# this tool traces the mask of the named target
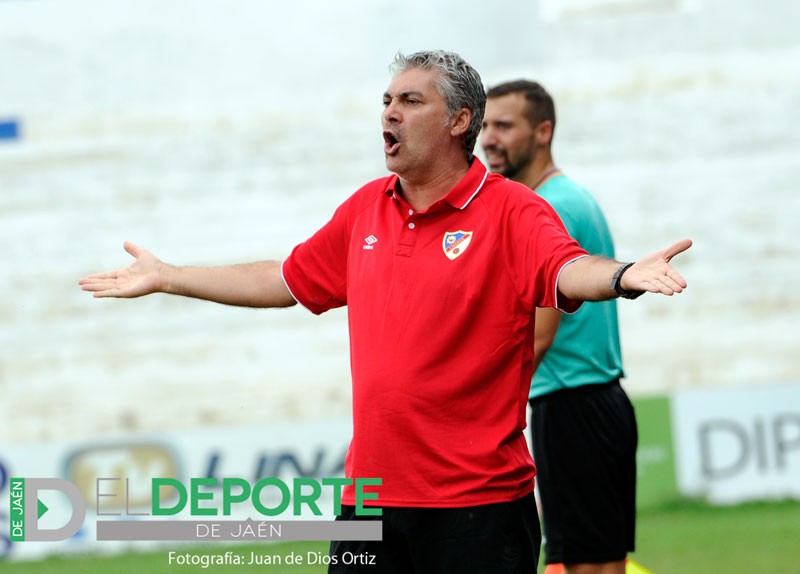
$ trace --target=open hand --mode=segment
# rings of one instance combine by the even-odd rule
[[[663,250],[641,258],[622,275],[620,284],[623,289],[637,291],[645,291],[653,293],[659,293],[670,296],[676,293],[680,293],[687,287],[687,283],[679,272],[670,266],[670,262],[673,257],[689,249],[692,245],[692,240],[684,239]]]
[[[161,277],[162,261],[146,250],[126,241],[123,248],[136,259],[128,268],[103,273],[90,275],[79,280],[79,284],[82,290],[92,292],[95,298],[110,297],[133,298],[161,291],[162,286]]]

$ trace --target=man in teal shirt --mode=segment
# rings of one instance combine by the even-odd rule
[[[616,300],[585,304],[575,313],[567,316],[554,309],[536,309],[534,343],[535,370],[530,391],[532,444],[543,516],[547,564],[563,563],[568,574],[624,574],[626,554],[634,550],[637,428],[633,408],[619,381],[623,375]],[[490,169],[525,184],[550,203],[561,218],[568,232],[591,254],[614,258],[613,242],[605,217],[593,196],[558,170],[552,158],[551,144],[556,121],[553,99],[537,82],[520,80],[499,85],[489,90],[481,140]]]
[[[536,398],[558,390],[609,381],[619,378],[623,372],[620,346],[616,300],[583,305],[576,313],[562,317],[555,338],[536,369],[531,388],[530,398]],[[614,244],[604,216],[593,196],[562,173],[555,171],[535,189],[536,193],[549,202],[561,218],[568,232],[590,253],[614,258]]]

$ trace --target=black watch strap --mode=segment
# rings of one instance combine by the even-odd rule
[[[621,286],[621,280],[622,276],[635,262],[630,262],[619,267],[612,278],[611,289],[615,291],[619,297],[627,299],[635,299],[643,294],[645,291],[629,290],[623,289]]]

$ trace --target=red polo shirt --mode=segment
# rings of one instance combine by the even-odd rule
[[[415,212],[395,191],[399,179],[394,175],[370,182],[345,201],[322,229],[295,249],[282,265],[284,281],[297,301],[316,314],[348,304],[353,394],[353,437],[346,461],[346,476],[360,478],[382,478],[378,501],[381,506],[458,507],[516,500],[532,491],[535,470],[524,436],[526,406],[532,372],[532,343],[534,308],[548,306],[574,311],[580,304],[556,295],[558,273],[569,262],[587,253],[569,236],[551,207],[526,187],[493,174],[476,158],[465,176],[446,197],[423,212]],[[353,489],[345,489],[343,503],[354,504]]]

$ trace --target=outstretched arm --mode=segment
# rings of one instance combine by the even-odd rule
[[[682,291],[688,285],[679,272],[670,266],[671,258],[691,247],[691,240],[684,239],[661,251],[655,252],[640,259],[627,269],[622,276],[620,284],[623,290],[658,293],[669,296]],[[558,291],[570,299],[581,301],[597,301],[611,299],[618,295],[612,287],[612,279],[623,263],[597,256],[588,256],[576,260],[564,267],[558,281]]]
[[[123,248],[136,259],[129,267],[109,272],[91,275],[81,279],[79,283],[82,289],[93,293],[96,298],[107,297],[132,298],[160,292],[207,300],[230,305],[253,307],[288,307],[296,303],[281,277],[279,261],[267,261],[218,267],[182,267],[166,264],[148,251],[126,241]]]

